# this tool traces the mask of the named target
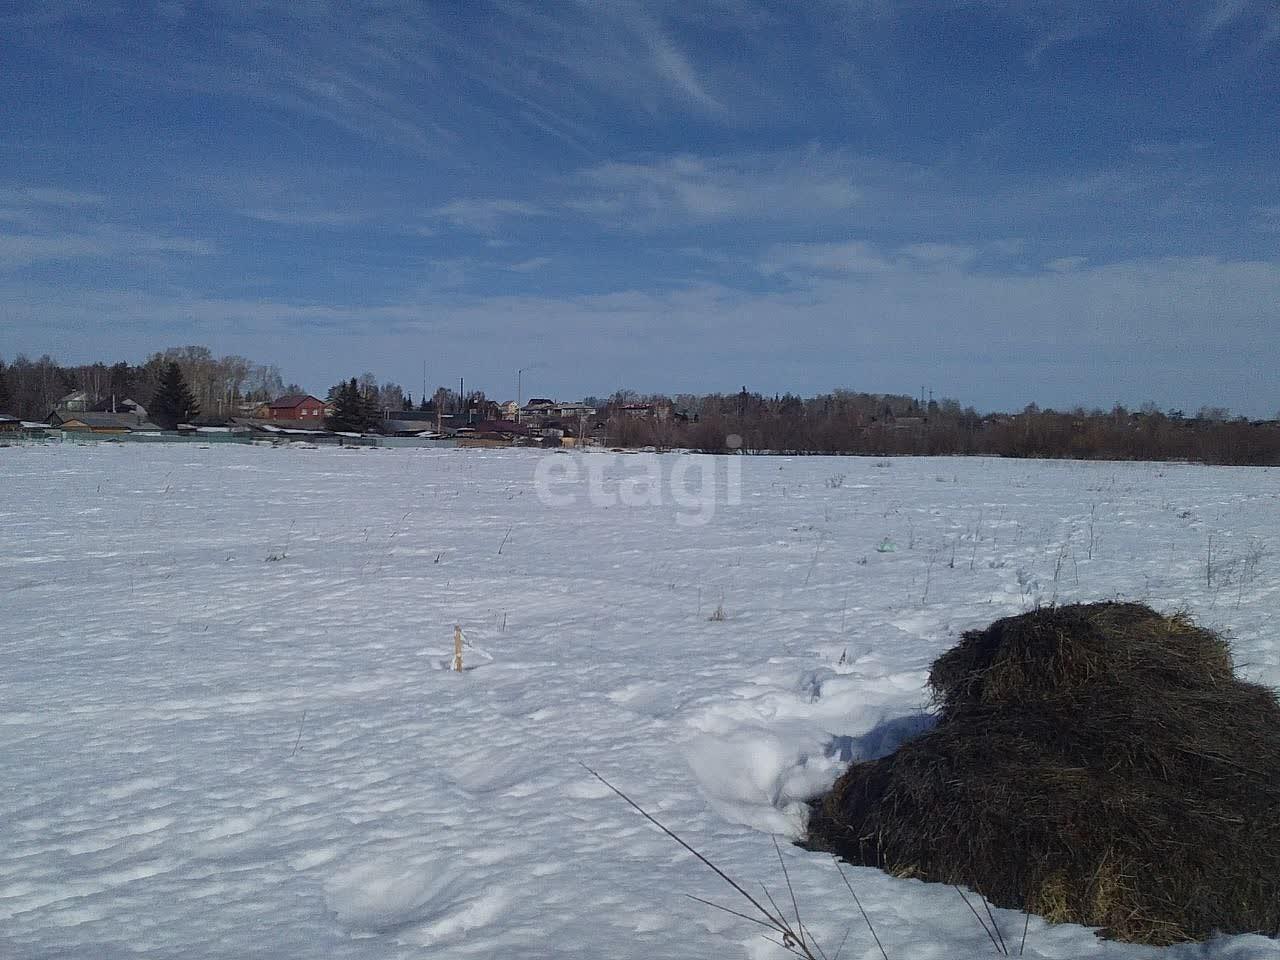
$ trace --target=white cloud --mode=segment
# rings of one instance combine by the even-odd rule
[[[722,114],[727,112],[725,106],[708,93],[690,61],[667,37],[655,36],[650,41],[654,64],[660,74],[666,78],[671,85],[685,93],[691,100],[713,113]]]
[[[494,234],[504,221],[511,218],[527,218],[543,216],[547,212],[536,205],[525,202],[501,199],[458,199],[432,210],[433,215],[443,219],[458,228],[481,234]]]
[[[0,233],[0,267],[21,267],[43,262],[57,262],[77,260],[129,261],[158,255],[189,256],[204,256],[214,253],[214,248],[203,240],[165,235],[139,230],[106,226],[101,226],[77,232]]]
[[[543,256],[528,259],[517,263],[511,264],[506,267],[508,271],[520,273],[532,273],[543,269],[551,263],[551,258]]]
[[[708,284],[666,291],[618,290],[601,295],[464,297],[435,283],[404,299],[364,303],[320,303],[21,287],[7,292],[10,349],[61,349],[67,343],[81,356],[116,355],[134,343],[139,357],[168,336],[258,355],[266,342],[286,342],[302,328],[310,332],[290,361],[302,381],[317,367],[332,381],[346,369],[395,369],[405,356],[423,350],[469,369],[468,382],[507,377],[523,358],[545,349],[545,329],[558,331],[557,375],[579,390],[629,383],[638,388],[734,389],[743,382],[775,389],[823,390],[834,385],[900,390],[927,374],[938,388],[983,408],[1009,404],[1008,395],[1054,405],[1146,399],[1192,408],[1205,403],[1267,413],[1276,352],[1258,348],[1270,342],[1273,303],[1280,302],[1280,263],[1196,258],[1147,259],[1022,275],[912,268],[904,255],[879,258],[890,268],[822,274],[804,287],[761,293]],[[830,247],[836,269],[874,251]],[[464,346],[479,339],[489,345],[480,357]]]
[[[1268,232],[1280,232],[1280,204],[1271,206],[1259,206],[1254,209],[1257,229]]]
[[[1210,36],[1227,27],[1233,22],[1247,12],[1252,4],[1252,0],[1215,0],[1209,6],[1204,23],[1205,35]]]
[[[652,229],[683,223],[704,223],[729,220],[748,221],[782,221],[803,218],[827,219],[856,205],[860,195],[842,161],[820,152],[808,151],[770,155],[710,158],[682,155],[649,162],[610,162],[584,170],[575,178],[582,188],[580,195],[566,201],[567,207],[615,226]]]
[[[838,275],[882,273],[894,269],[894,264],[869,244],[861,241],[852,241],[843,243],[797,244],[776,245],[769,250],[757,266],[765,276],[788,275]]]
[[[979,250],[973,246],[929,242],[911,244],[901,248],[900,253],[919,263],[943,267],[961,267],[967,265],[977,258]]]
[[[1068,256],[1048,261],[1045,265],[1046,270],[1056,273],[1065,273],[1077,270],[1083,267],[1088,262],[1086,257],[1079,256]]]
[[[1136,154],[1142,156],[1157,157],[1174,156],[1198,153],[1207,149],[1209,145],[1206,141],[1198,140],[1186,140],[1168,141],[1152,139],[1137,140],[1131,144],[1131,150]]]
[[[100,206],[106,204],[106,198],[99,194],[81,191],[75,191],[57,188],[24,186],[18,187],[0,188],[0,202],[8,203],[71,208],[87,206]]]
[[[784,276],[794,280],[817,276],[832,276],[882,274],[893,272],[919,273],[962,269],[978,257],[980,251],[973,246],[938,243],[918,243],[906,245],[888,253],[864,241],[852,240],[846,242],[782,244],[771,247],[756,266],[764,276]]]
[[[1280,38],[1280,8],[1268,0],[1212,0],[1203,21],[1202,38],[1207,44],[1220,33],[1236,28],[1242,21],[1248,25],[1247,33],[1253,38],[1247,49],[1251,56],[1259,56]]]
[[[283,226],[297,226],[302,227],[319,226],[336,227],[347,226],[362,222],[366,218],[357,213],[334,210],[291,208],[264,208],[248,208],[237,210],[238,214],[248,219]]]

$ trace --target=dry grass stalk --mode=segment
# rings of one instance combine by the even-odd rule
[[[745,900],[754,911],[753,915],[689,894],[690,899],[766,929],[775,935],[764,937],[802,960],[837,960],[849,935],[848,929],[837,950],[829,957],[802,922],[793,886],[777,840],[773,840],[796,918],[793,924],[778,905],[766,887],[761,885],[768,907],[744,888],[741,884],[706,856],[644,809],[630,797],[591,767],[579,761],[580,765],[642,816],[714,872]],[[884,960],[888,958],[871,922],[843,871],[837,867],[876,943]]]

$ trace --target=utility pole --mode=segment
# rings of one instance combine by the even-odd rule
[[[520,422],[523,401],[522,378],[525,371],[541,368],[545,366],[545,362],[537,361],[517,370],[517,378],[516,423]]]

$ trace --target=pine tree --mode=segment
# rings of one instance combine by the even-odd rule
[[[185,422],[199,414],[199,405],[186,383],[180,368],[176,362],[170,362],[163,372],[157,389],[153,397],[149,411],[150,417],[160,426],[165,429],[174,429],[180,423]]]
[[[337,432],[349,432],[353,431],[351,401],[349,386],[345,381],[334,386],[329,392],[329,400],[332,405],[333,413],[326,417],[326,429]]]
[[[0,364],[0,414],[12,414],[14,410],[13,398],[8,385],[3,364]]]
[[[369,403],[354,377],[337,387],[334,393],[334,414],[326,420],[327,428],[336,432],[364,432],[371,424],[373,420]]]

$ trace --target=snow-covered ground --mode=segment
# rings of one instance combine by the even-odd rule
[[[1279,686],[1280,471],[1174,465],[933,459],[624,457],[481,450],[305,450],[231,446],[68,444],[0,449],[0,957],[15,958],[769,957],[782,954],[748,924],[689,900],[686,893],[741,908],[721,881],[639,817],[578,764],[592,766],[742,881],[786,895],[770,834],[796,834],[804,800],[830,783],[844,758],[886,752],[921,723],[927,665],[965,630],[1043,602],[1122,597],[1179,609],[1232,633],[1245,675]],[[891,960],[993,956],[991,943],[954,890],[855,868],[848,871]],[[846,959],[880,956],[828,857],[782,845],[805,923]],[[1277,957],[1277,942],[1251,936],[1160,951],[1103,942],[1081,927],[1052,927],[1031,919],[1026,957]],[[457,622],[470,642],[462,675],[447,671]],[[1003,929],[1021,939],[1021,915],[997,910]],[[617,477],[650,477],[625,489],[630,506],[613,497]]]

